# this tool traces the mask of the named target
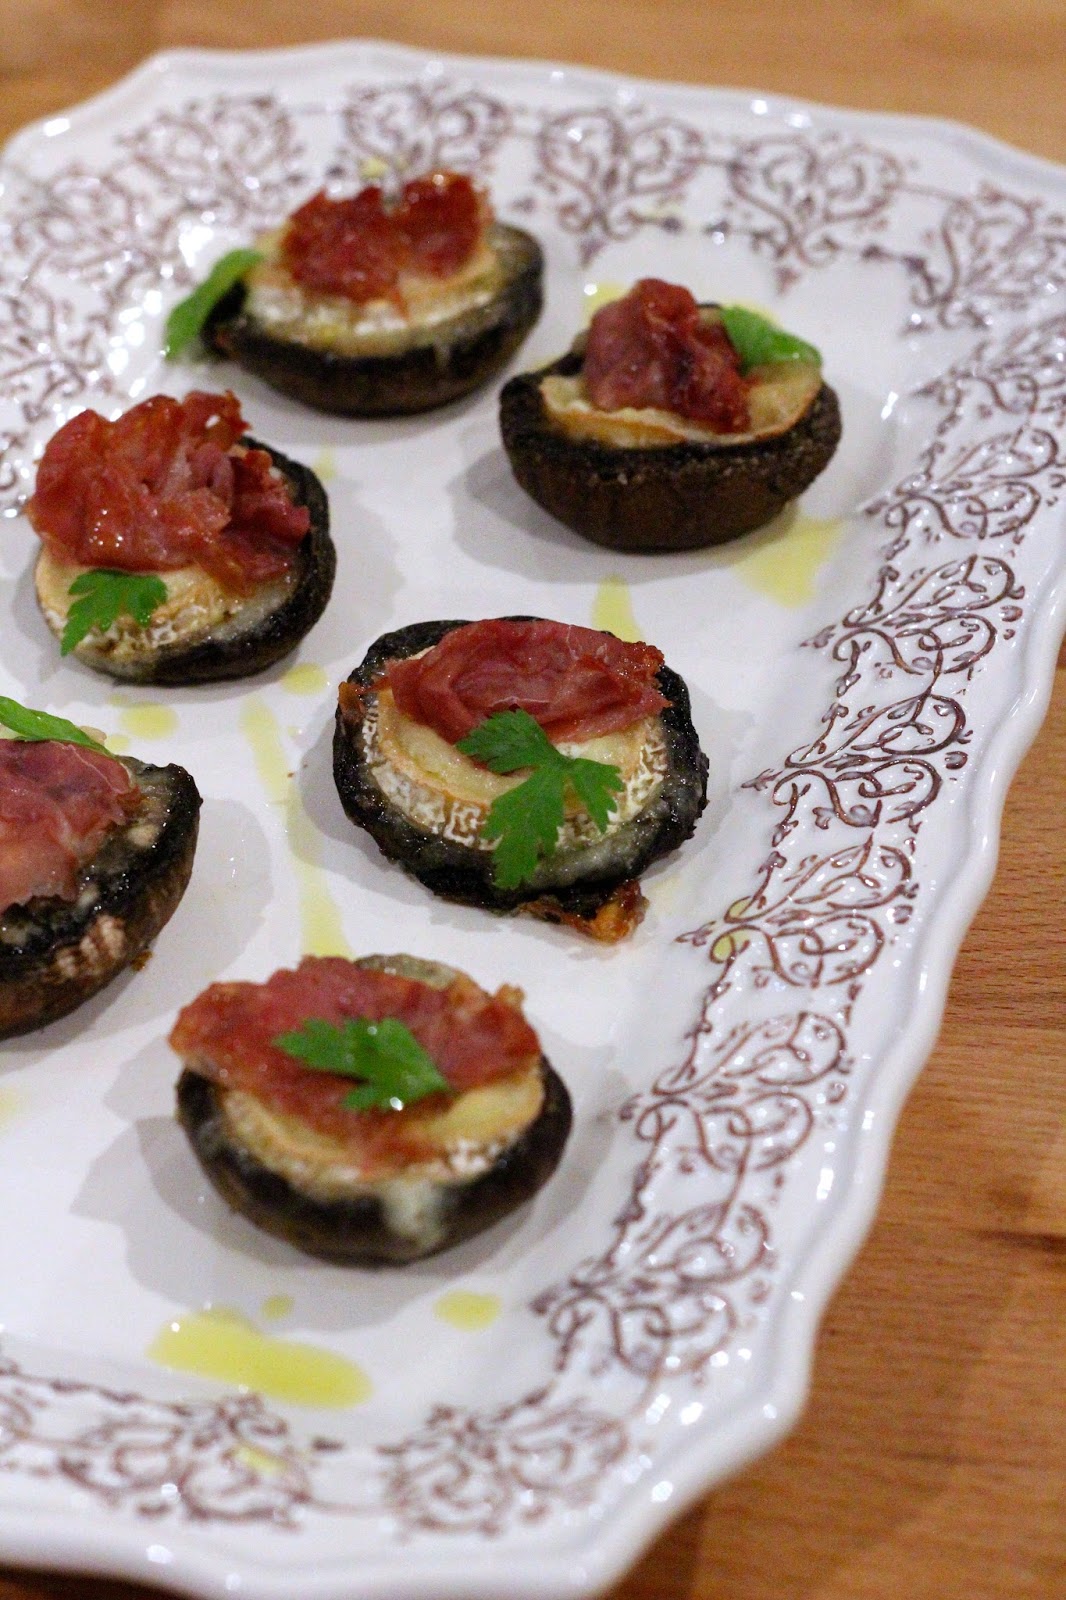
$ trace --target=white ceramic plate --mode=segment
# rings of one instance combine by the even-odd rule
[[[194,882],[149,964],[64,1021],[3,1049],[0,1192],[8,1224],[0,1241],[0,1540],[6,1558],[133,1575],[211,1595],[363,1597],[578,1594],[605,1585],[688,1500],[783,1434],[802,1404],[817,1317],[872,1217],[897,1108],[935,1037],[954,952],[992,872],[1000,802],[1049,694],[1063,590],[1063,438],[1066,415],[1065,175],[957,127],[621,80],[555,67],[430,58],[374,44],[256,55],[170,54],[98,100],[19,135],[0,168],[0,490],[13,517],[44,438],[88,402],[111,413],[157,389],[232,383],[258,433],[327,477],[341,566],[332,606],[289,667],[239,687],[157,695],[122,690],[59,658],[35,611],[29,576],[33,539],[23,519],[4,524],[0,688],[190,767],[206,797]],[[215,257],[275,221],[317,185],[441,165],[473,170],[546,246],[549,300],[521,360],[538,364],[567,345],[593,294],[649,273],[764,306],[821,347],[846,418],[842,449],[794,516],[721,552],[640,561],[588,547],[540,513],[513,484],[498,443],[493,392],[411,422],[348,423],[304,413],[238,372],[164,368],[158,353],[163,312]],[[549,1053],[573,1089],[578,1119],[563,1168],[530,1208],[472,1244],[404,1272],[373,1274],[318,1266],[228,1215],[205,1186],[171,1114],[174,1063],[163,1041],[178,1004],[219,976],[255,977],[321,948],[408,951],[457,963],[487,984],[520,981]],[[548,929],[435,903],[345,823],[328,774],[332,690],[380,631],[422,618],[517,611],[637,628],[687,678],[712,768],[712,801],[690,845],[647,877],[652,912],[628,947],[604,951]],[[149,1357],[159,1332],[210,1307],[243,1315],[249,1345],[268,1358],[258,1395]],[[271,1394],[295,1360],[284,1340],[330,1352],[366,1375],[369,1398],[330,1410]]]

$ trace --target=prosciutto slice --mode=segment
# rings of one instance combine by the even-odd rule
[[[748,388],[741,374],[739,358],[721,324],[703,321],[696,298],[686,289],[657,279],[641,279],[626,296],[601,308],[593,317],[588,332],[583,369],[584,387],[593,405],[605,411],[651,408],[665,410],[723,433],[743,433],[749,428]]]
[[[644,643],[626,643],[609,634],[582,627],[543,620],[519,621],[497,619],[456,627],[424,655],[390,663],[385,678],[403,715],[428,726],[454,745],[494,712],[521,708],[536,719],[553,742],[584,740],[625,729],[646,716],[658,714],[669,703],[656,687],[656,675],[664,660],[660,651]]]
[[[93,857],[110,831],[126,822],[138,804],[140,792],[122,763],[104,753],[66,742],[0,739],[0,912],[38,896],[56,896],[70,900],[78,895],[78,868]]]
[[[282,238],[281,257],[292,278],[315,293],[337,295],[359,303],[387,297],[403,305],[401,278],[404,273],[443,278],[456,273],[474,253],[486,222],[484,201],[468,178],[454,173],[438,172],[407,182],[396,204],[389,206],[380,187],[372,184],[352,197],[334,200],[319,191],[291,217]]]
[[[79,413],[51,439],[40,462],[35,491],[26,508],[29,519],[51,555],[61,562],[140,573],[173,570],[195,563],[231,592],[247,594],[258,584],[285,573],[310,525],[309,509],[295,505],[268,452],[239,443],[248,428],[235,395],[193,391],[182,402],[167,396],[151,397],[112,422],[89,410]]]
[[[339,1025],[351,1018],[379,1021],[389,1016],[405,1024],[456,1092],[471,1089],[532,1067],[541,1055],[538,1038],[517,1007],[518,991],[503,989],[491,996],[462,974],[444,989],[395,974],[365,968],[339,957],[306,957],[295,970],[281,969],[262,984],[239,982],[213,984],[180,1012],[169,1044],[196,1071],[224,1087],[245,1090],[278,1111],[296,1117],[321,1132],[343,1139],[360,1124],[359,1140],[365,1140],[367,1125],[380,1125],[384,1139],[403,1117],[393,1111],[349,1111],[341,1103],[353,1087],[352,1080],[308,1069],[274,1043],[278,1036],[299,1029],[311,1017]]]

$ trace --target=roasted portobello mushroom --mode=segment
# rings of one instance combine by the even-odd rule
[[[325,491],[311,469],[248,437],[237,397],[192,391],[183,401],[153,396],[111,423],[92,411],[82,412],[55,435],[45,450],[26,514],[43,542],[34,573],[39,606],[63,651],[110,677],[142,684],[189,685],[254,675],[291,652],[322,614],[331,592],[336,564]]]
[[[229,1205],[269,1232],[314,1255],[346,1265],[400,1264],[434,1254],[487,1228],[531,1197],[551,1177],[572,1124],[570,1098],[521,1011],[521,991],[506,987],[491,996],[463,974],[441,964],[402,955],[351,960],[307,957],[296,970],[277,971],[265,984],[215,983],[181,1012],[169,1041],[185,1063],[177,1088],[178,1114],[206,1174]]]
[[[371,834],[383,852],[441,897],[500,913],[519,912],[568,925],[599,940],[614,942],[634,930],[646,907],[637,878],[647,866],[688,839],[705,805],[708,764],[692,724],[687,687],[651,646],[625,643],[604,632],[518,616],[483,622],[431,621],[382,636],[340,689],[334,740],[334,776],[344,810]],[[517,713],[531,753],[502,761],[485,750],[476,758],[466,753],[466,743],[512,726]],[[595,819],[596,783],[608,782],[610,802]],[[501,801],[511,823],[497,838]],[[577,790],[592,779],[592,798]],[[520,787],[535,768],[533,789]]]
[[[130,757],[114,758],[92,742],[85,746],[65,739],[2,740],[0,744],[0,1038],[21,1033],[65,1015],[113,979],[147,949],[177,907],[192,871],[201,799],[193,779],[179,766],[156,767]]]
[[[439,407],[474,390],[501,369],[537,320],[542,304],[543,259],[539,245],[526,231],[494,221],[486,199],[465,176],[438,172],[409,182],[390,205],[375,184],[348,199],[332,200],[318,193],[258,247],[261,257],[217,303],[202,329],[205,342],[289,397],[323,412],[360,417],[412,414]]]
[[[817,350],[743,309],[698,305],[687,289],[642,279],[625,298],[602,308],[565,356],[541,370],[512,377],[500,394],[502,440],[517,481],[538,504],[573,530],[600,545],[625,552],[648,553],[688,550],[723,543],[764,525],[811,484],[830,461],[842,432],[836,393],[823,381]]]

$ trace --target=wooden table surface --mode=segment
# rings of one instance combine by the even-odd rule
[[[1016,778],[1005,809],[998,876],[959,956],[940,1040],[900,1120],[879,1220],[823,1320],[808,1411],[788,1441],[684,1515],[611,1594],[616,1600],[1049,1600],[1066,1595],[1066,974],[1063,780],[1066,775],[1066,659],[1061,657],[1049,718]],[[441,50],[572,60],[638,74],[787,93],[855,107],[956,117],[1046,157],[1066,162],[1066,13],[1061,0],[803,0],[782,7],[729,0],[534,0],[508,7],[483,0],[257,0],[0,0],[0,136],[100,89],[162,47],[279,45],[349,36],[385,38]],[[150,1591],[83,1577],[0,1571],[0,1600],[149,1600]]]

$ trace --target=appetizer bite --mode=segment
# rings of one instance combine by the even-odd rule
[[[140,683],[183,685],[241,677],[260,672],[291,651],[319,618],[332,590],[336,562],[325,492],[311,470],[244,436],[248,428],[235,395],[192,392],[183,401],[156,395],[111,422],[87,409],[61,428],[46,447],[26,514],[43,543],[35,573],[38,603],[62,650],[110,677]]]
[[[531,1197],[554,1172],[571,1126],[570,1098],[521,1011],[522,991],[506,986],[491,996],[465,975],[443,964],[401,956],[308,957],[294,970],[279,970],[264,983],[215,983],[181,1011],[169,1041],[185,1064],[177,1089],[179,1117],[209,1178],[226,1201],[260,1227],[315,1255],[351,1264],[403,1263],[435,1253],[485,1229]]]
[[[822,379],[820,355],[813,347],[741,307],[699,306],[688,289],[644,278],[623,298],[601,308],[565,356],[538,372],[517,375],[501,391],[502,438],[516,478],[537,503],[579,534],[613,549],[636,552],[678,551],[721,543],[764,525],[807,487],[829,462],[840,438],[841,424],[837,395]]]
[[[145,951],[177,907],[192,871],[201,799],[191,776],[179,766],[154,767],[129,757],[116,758],[76,725],[0,697],[0,722],[7,731],[0,739],[0,1038],[20,1033],[63,1016],[113,979]]]
[[[168,354],[201,330],[206,342],[288,396],[323,412],[365,417],[415,413],[441,406],[475,389],[504,365],[538,318],[542,301],[542,253],[530,234],[495,221],[486,196],[467,177],[451,172],[435,172],[411,180],[391,199],[376,184],[342,200],[318,192],[254,250],[225,256],[194,296],[175,311],[168,326]]]
[[[334,776],[345,812],[372,835],[380,849],[439,896],[498,912],[522,911],[612,943],[632,932],[646,909],[637,879],[642,869],[689,838],[706,803],[707,762],[692,726],[687,688],[651,645],[625,643],[608,633],[541,619],[507,618],[479,622],[437,621],[418,624],[381,637],[340,690],[334,741]]]

